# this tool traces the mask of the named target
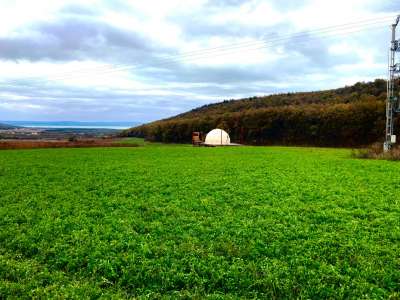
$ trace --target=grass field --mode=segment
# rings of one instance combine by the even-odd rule
[[[116,298],[139,297],[154,299],[161,298],[206,298],[216,299],[257,298],[309,298],[400,299],[400,164],[395,162],[352,159],[348,150],[267,147],[195,148],[188,146],[144,146],[136,148],[6,150],[0,152],[0,298],[98,298]]]

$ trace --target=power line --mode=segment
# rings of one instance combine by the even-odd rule
[[[311,41],[321,39],[328,37],[341,36],[361,32],[370,29],[379,29],[387,26],[362,26],[356,30],[346,31],[342,32],[337,30],[317,35],[312,36],[308,34],[298,35],[293,37],[282,39],[272,40],[266,43],[258,42],[248,46],[239,48],[228,48],[222,49],[218,52],[214,53],[200,53],[196,55],[187,56],[185,57],[181,56],[174,59],[165,59],[157,62],[149,66],[148,64],[142,64],[130,65],[118,68],[113,68],[107,69],[92,76],[96,77],[103,75],[128,70],[137,69],[141,67],[150,68],[156,68],[163,67],[179,63],[208,58],[222,56],[234,53],[240,50],[245,52],[271,48],[284,45],[289,41],[299,43],[302,39],[306,38],[305,41]],[[75,76],[69,76],[54,78],[52,80],[64,80],[82,77],[86,76],[82,74]]]
[[[271,40],[269,37],[262,38],[257,41],[252,41],[242,42],[224,45],[208,48],[186,52],[175,55],[160,57],[160,59],[165,60],[179,58],[211,52],[233,48],[251,46],[252,44],[266,42],[274,41],[289,38],[293,38],[298,36],[322,33],[336,29],[344,29],[350,26],[357,25],[370,25],[385,22],[392,19],[392,16],[387,16],[385,17],[375,18],[337,25],[332,26],[324,27],[317,29],[308,31],[304,31],[293,34],[287,34]],[[118,64],[111,67],[113,68],[126,67],[130,67],[133,65]],[[92,69],[88,71],[95,70],[93,71],[99,70],[100,66]],[[106,70],[110,67],[106,66]],[[75,70],[79,72],[83,70],[81,70]],[[63,73],[58,75],[64,75]]]
[[[162,63],[165,61],[178,60],[189,57],[215,53],[217,50],[217,53],[221,51],[228,51],[232,49],[240,49],[249,47],[253,45],[257,45],[261,43],[268,43],[280,41],[285,41],[289,39],[327,32],[338,29],[342,30],[346,29],[350,26],[357,24],[364,26],[369,25],[379,24],[383,22],[386,23],[388,20],[388,17],[382,18],[381,21],[371,23],[370,19],[368,24],[362,24],[369,21],[355,22],[341,25],[333,26],[306,32],[300,32],[300,33],[284,35],[278,38],[272,39],[268,39],[264,38],[257,41],[245,42],[228,45],[221,46],[205,49],[195,51],[187,52],[177,55],[171,56],[161,57],[158,63]],[[140,63],[132,65],[115,65],[109,68],[106,68],[105,71],[116,71],[128,69],[133,69],[138,66],[142,66],[146,64]],[[376,20],[378,19],[371,19]]]
[[[238,50],[262,44],[269,44],[276,45],[277,43],[286,41],[292,39],[307,37],[318,34],[327,33],[354,28],[355,27],[362,27],[387,22],[388,18],[392,18],[392,16],[386,16],[388,17],[377,18],[327,27],[313,30],[280,36],[279,38],[271,39],[264,38],[257,41],[251,41],[238,43],[193,51],[182,53],[178,55],[162,57],[159,60],[155,65],[148,67],[161,66],[165,63],[177,63],[186,58],[192,59],[205,58],[204,55],[211,55],[216,56],[225,54],[220,53],[234,50]],[[99,71],[99,75],[143,67],[149,66],[141,62],[133,65],[114,65],[109,67],[103,68],[98,67],[90,69],[84,69],[73,71],[66,73],[54,74],[50,80],[60,80],[86,76],[81,72]],[[37,77],[29,77],[24,80],[41,80]],[[262,50],[265,46],[258,48]],[[78,75],[73,73],[82,73]],[[71,77],[67,75],[71,73]]]
[[[367,29],[379,29],[384,27],[380,26],[378,27],[370,27],[351,31],[343,32],[331,32],[331,33],[318,36],[314,36],[306,39],[300,39],[296,41],[296,45],[300,45],[308,43],[311,41],[317,40],[323,38],[332,38],[341,36],[345,36],[363,31]],[[159,90],[177,90],[177,88],[168,88],[152,86],[151,88],[143,88],[133,89],[134,91],[141,92],[151,91],[153,92]],[[247,49],[246,51],[253,51],[261,49],[270,48],[278,46],[284,44],[282,41],[281,42],[273,44],[266,45],[259,47],[251,49]],[[234,77],[228,77],[223,78],[227,81],[229,81],[236,78]],[[94,77],[105,75],[106,74],[96,74]],[[106,73],[116,72],[115,70],[111,70]],[[164,62],[164,65],[168,65],[168,62]],[[78,76],[74,78],[79,78],[82,76]],[[191,59],[199,59],[197,57]],[[222,54],[226,56],[226,53]]]

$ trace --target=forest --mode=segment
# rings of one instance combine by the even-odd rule
[[[123,131],[121,136],[143,137],[150,141],[154,141],[170,143],[190,143],[192,131],[207,132],[214,128],[220,128],[225,130],[231,135],[231,140],[238,143],[254,145],[288,145],[342,147],[359,147],[383,140],[385,127],[386,80],[378,79],[372,82],[359,82],[354,85],[332,90],[313,92],[290,93],[248,98],[239,100],[227,100],[220,103],[206,105],[176,116],[146,124]]]

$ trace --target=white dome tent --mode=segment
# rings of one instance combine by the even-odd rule
[[[213,129],[206,135],[205,142],[206,145],[230,145],[230,138],[228,134],[228,133],[221,129]]]

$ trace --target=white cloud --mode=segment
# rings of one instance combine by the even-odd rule
[[[288,1],[266,0],[211,0],[128,1],[118,0],[57,1],[43,0],[30,1],[14,0],[0,0],[0,118],[44,118],[65,119],[66,112],[71,111],[78,119],[147,121],[169,116],[203,104],[227,99],[280,92],[331,88],[353,83],[357,80],[371,80],[385,75],[389,18],[380,24],[386,28],[367,29],[366,25],[349,25],[342,31],[327,31],[315,36],[314,30],[331,26],[394,15],[394,6],[385,0]],[[310,32],[296,39],[290,39],[291,34]],[[141,119],[130,120],[133,116]]]

